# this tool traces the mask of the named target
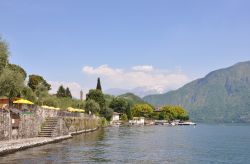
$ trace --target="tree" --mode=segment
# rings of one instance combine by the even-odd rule
[[[100,112],[100,108],[99,104],[94,101],[95,100],[90,99],[86,101],[85,106],[85,112],[87,113],[91,112],[92,114],[96,114]]]
[[[96,91],[97,90],[98,90],[102,91],[101,82],[100,83],[100,78],[98,78],[97,83]]]
[[[115,99],[114,97],[109,106],[109,107],[113,109],[115,113],[116,112],[121,113],[126,113],[126,111],[129,105],[127,101],[123,98],[116,97]]]
[[[137,117],[141,117],[141,116],[145,117],[149,117],[153,112],[153,109],[150,105],[146,104],[136,104],[132,109],[133,116]]]
[[[6,66],[8,62],[9,53],[7,44],[0,36],[0,75],[2,74],[4,69]]]
[[[24,69],[18,65],[12,64],[8,64],[7,67],[11,70],[17,73],[20,73],[23,77],[24,81],[26,79],[27,75],[26,71]]]
[[[29,86],[34,92],[40,83],[41,84],[47,88],[47,90],[50,90],[51,89],[51,85],[47,83],[45,79],[41,76],[37,75],[29,75],[28,87]]]
[[[121,120],[126,121],[128,121],[128,118],[126,114],[122,114],[121,119]]]
[[[24,81],[21,74],[19,73],[17,73],[7,68],[5,68],[0,77],[0,96],[7,96],[8,98],[12,98],[18,96],[20,96],[22,90],[24,86]]]
[[[21,95],[24,99],[31,100],[29,101],[35,102],[36,100],[36,96],[32,89],[26,86],[22,89],[21,94]]]
[[[182,107],[181,106],[171,105],[165,105],[167,106],[163,106],[161,109],[162,113],[161,111],[161,115],[164,115],[165,116],[164,119],[169,120],[173,120],[177,119],[184,120],[188,120],[189,118],[187,111]]]
[[[132,112],[131,111],[131,107],[129,103],[128,106],[126,110],[126,114],[128,119],[130,120],[133,119]]]
[[[66,97],[66,93],[65,89],[62,85],[60,86],[59,87],[57,93],[56,92],[57,97]]]
[[[86,100],[92,99],[93,100],[98,103],[101,109],[104,109],[105,107],[105,101],[103,93],[99,90],[96,90],[92,89],[90,90],[89,91],[89,92],[86,96]]]
[[[37,87],[36,85],[36,88],[35,93],[38,99],[38,103],[39,105],[43,105],[43,103],[46,97],[47,98],[49,96],[48,92],[48,88],[41,83],[40,84],[39,83]]]
[[[67,87],[65,91],[65,96],[69,98],[72,98],[72,95],[70,89]]]

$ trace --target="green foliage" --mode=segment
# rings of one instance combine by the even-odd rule
[[[98,103],[101,109],[104,110],[105,106],[105,102],[104,95],[102,92],[103,91],[97,90],[91,89],[93,90],[89,90],[89,92],[86,96],[86,100],[90,100],[91,99]]]
[[[72,95],[70,90],[68,87],[65,89],[62,84],[61,87],[60,85],[56,94],[57,97],[65,97],[72,98]]]
[[[96,91],[97,90],[103,91],[102,90],[100,78],[98,78],[97,83]]]
[[[60,104],[59,100],[60,101],[57,97],[53,96],[47,96],[49,97],[45,97],[43,100],[43,105],[45,105],[55,107],[59,107],[59,102]]]
[[[153,109],[150,105],[146,104],[136,104],[132,109],[133,116],[138,117],[151,117],[149,116],[153,113]]]
[[[4,69],[6,66],[8,62],[9,53],[7,44],[0,36],[0,77],[2,73],[3,73]]]
[[[40,83],[36,86],[35,93],[37,97],[37,101],[38,105],[45,105],[43,104],[45,99],[49,96],[48,92],[48,88],[41,83]]]
[[[56,94],[57,97],[66,97],[66,93],[65,89],[61,84],[61,87],[60,85]]]
[[[116,112],[121,113],[125,113],[128,107],[128,102],[123,98],[116,97],[115,99],[114,97],[109,106],[109,107],[113,109],[115,113]]]
[[[24,86],[24,82],[23,78],[21,74],[7,68],[5,68],[0,77],[0,96],[8,96],[6,97],[11,98],[15,97],[20,96],[22,90]]]
[[[34,92],[33,93],[32,89],[26,86],[22,89],[21,93],[21,97],[23,97],[25,99],[29,100],[33,102],[36,102],[36,96]]]
[[[26,71],[21,67],[17,65],[13,64],[9,64],[7,65],[8,69],[12,70],[13,72],[20,73],[25,81],[25,78],[26,80],[27,75]]]
[[[105,94],[104,93],[104,97],[106,105],[109,106],[112,101],[115,97],[111,95]]]
[[[100,112],[101,116],[105,117],[108,121],[110,121],[113,115],[113,109],[106,107],[100,110]]]
[[[69,98],[72,98],[72,95],[70,89],[67,87],[65,91],[65,96]]]
[[[86,113],[90,113],[91,112],[93,114],[98,114],[100,112],[100,108],[99,104],[94,101],[95,100],[90,99],[86,101],[85,106],[85,111]]]
[[[168,106],[163,106],[161,109],[162,112],[160,113],[159,118],[159,119],[166,120],[173,120],[177,119],[182,120],[187,120],[189,119],[188,114],[186,110],[180,106],[170,105],[166,105]]]
[[[128,118],[126,114],[122,114],[121,119],[123,121],[128,121]]]
[[[51,85],[47,83],[45,79],[41,76],[37,75],[29,75],[28,87],[29,86],[34,92],[38,86],[39,85],[41,84],[47,88],[47,90],[50,90],[51,89]]]
[[[165,94],[159,95],[154,95],[145,97],[144,100],[155,105],[174,104],[180,104],[189,111],[189,115],[192,120],[202,122],[250,122],[250,61],[246,62],[239,63],[231,67],[211,72],[203,78],[194,81],[175,91],[172,91]]]
[[[133,119],[133,117],[130,104],[129,103],[127,109],[126,107],[126,112],[125,112],[127,116],[127,117],[129,120]]]

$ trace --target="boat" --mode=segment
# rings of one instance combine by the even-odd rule
[[[196,125],[196,123],[188,121],[189,122],[180,122],[177,124],[181,126],[184,125]]]

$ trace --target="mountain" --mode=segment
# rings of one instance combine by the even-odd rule
[[[127,93],[125,94],[117,96],[125,99],[132,105],[139,104],[141,104],[148,103],[146,102],[138,96],[134,95],[136,94],[131,93]]]
[[[177,104],[182,106],[188,110],[192,120],[203,122],[250,122],[250,61],[236,64],[228,68],[218,70],[210,73],[203,78],[194,81],[188,84],[177,90],[168,92],[164,94],[152,95],[144,97],[143,100],[155,105],[173,104]]]
[[[106,94],[107,92],[107,94],[116,96],[127,93],[132,93],[139,96],[139,97],[143,97],[147,95],[154,94],[159,94],[159,92],[157,90],[144,87],[136,87],[138,88],[131,89],[129,90],[116,88],[112,88],[105,91]]]

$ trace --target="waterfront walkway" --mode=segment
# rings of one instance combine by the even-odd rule
[[[67,139],[72,138],[73,135],[76,135],[84,133],[92,132],[98,129],[99,128],[96,128],[92,129],[88,129],[75,132],[73,132],[68,135],[56,137],[39,137],[23,139],[11,140],[4,141],[0,141],[0,156],[3,155],[25,149],[29,148],[43,145],[47,144],[61,141]]]
[[[65,135],[67,136],[53,137],[40,137],[24,139],[13,140],[5,141],[0,141],[0,155],[2,155],[14,152],[16,151],[25,149],[33,147],[47,144],[51,143],[56,142],[70,138],[72,138],[72,136],[70,135]]]

